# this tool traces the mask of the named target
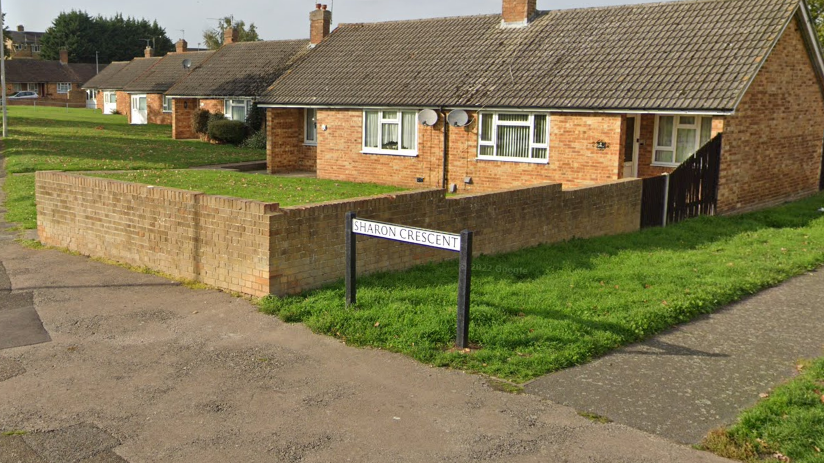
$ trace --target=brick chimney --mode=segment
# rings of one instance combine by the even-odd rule
[[[225,45],[235,43],[237,43],[239,38],[239,33],[236,27],[229,27],[224,30],[224,40],[223,44]]]
[[[332,12],[327,10],[327,5],[316,4],[316,9],[310,13],[310,44],[313,46],[322,42],[322,40],[330,34],[330,30],[332,18]]]
[[[69,53],[67,49],[60,49],[59,52],[59,61],[63,64],[68,64],[69,60]]]
[[[176,44],[176,52],[179,53],[187,52],[188,50],[188,43],[184,39],[180,39]]]
[[[503,0],[502,17],[502,25],[512,27],[526,26],[537,12],[537,0]]]
[[[25,30],[23,25],[18,25],[17,27],[17,31],[20,32],[24,32]]]
[[[147,58],[154,57],[154,50],[152,47],[148,46],[144,49],[144,57]]]

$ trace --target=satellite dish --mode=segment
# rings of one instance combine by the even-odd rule
[[[463,110],[452,110],[447,117],[447,121],[451,126],[456,127],[464,127],[469,124],[470,118],[467,112]]]
[[[183,68],[188,70],[191,66],[191,60],[189,59],[184,59],[182,62]]]
[[[422,125],[428,127],[434,126],[438,122],[439,118],[438,113],[431,109],[423,109],[418,114],[418,122]]]

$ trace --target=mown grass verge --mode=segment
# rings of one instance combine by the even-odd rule
[[[810,362],[803,362],[801,374],[795,378],[775,388],[769,395],[754,406],[740,415],[736,424],[728,429],[722,429],[711,432],[704,440],[703,448],[724,457],[752,463],[764,461],[791,461],[797,463],[817,463],[824,462],[824,357]]]
[[[255,175],[226,171],[200,170],[166,170],[164,171],[141,171],[117,173],[96,173],[95,176],[146,184],[198,191],[213,195],[222,195],[268,202],[277,202],[283,207],[369,196],[401,191],[401,188],[365,183],[356,183],[308,178],[277,177],[265,175]]]
[[[425,363],[483,373],[521,383],[543,374],[587,362],[593,358],[709,312],[824,263],[824,219],[818,210],[824,203],[823,194],[799,202],[751,214],[729,217],[703,217],[672,226],[623,235],[547,245],[498,256],[480,256],[473,265],[470,343],[480,348],[469,352],[454,350],[458,266],[456,261],[417,267],[405,272],[376,274],[359,279],[358,306],[345,309],[343,283],[293,297],[262,299],[261,309],[290,322],[303,322],[315,332],[332,335],[353,345],[368,346],[403,353]]]

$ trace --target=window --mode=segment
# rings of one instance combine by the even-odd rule
[[[246,121],[246,117],[251,108],[252,101],[239,99],[240,100],[225,100],[225,109],[224,113],[227,119],[244,122]]]
[[[57,86],[57,93],[60,94],[64,94],[69,93],[72,87],[71,83],[58,83]]]
[[[417,113],[413,111],[387,110],[365,110],[364,115],[363,149],[364,153],[417,156]]]
[[[32,52],[37,53],[41,52],[40,51],[40,45],[31,45],[31,48]]]
[[[116,104],[116,92],[104,92],[104,103],[111,104]]]
[[[690,115],[675,116],[671,115],[656,116],[655,141],[653,165],[661,165],[672,166],[680,164],[693,154],[702,146],[710,141],[712,129],[712,117],[705,117]]]
[[[305,114],[305,141],[304,139],[306,145],[317,145],[317,109],[306,109]]]
[[[171,98],[167,96],[163,96],[163,102],[162,111],[165,112],[172,112],[172,98]]]
[[[14,92],[18,92],[23,91],[23,84],[19,83],[14,83],[12,87],[12,91]]]
[[[501,113],[482,113],[480,117],[479,132],[479,159],[521,162],[542,163],[548,163],[549,114]]]
[[[23,45],[21,44],[14,44],[14,49],[17,51],[19,51],[23,49]]]

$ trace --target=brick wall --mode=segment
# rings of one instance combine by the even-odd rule
[[[172,112],[163,112],[163,94],[147,94],[147,115],[148,123],[152,124],[167,125],[172,125]]]
[[[198,99],[176,98],[172,100],[172,135],[173,139],[195,139],[199,137],[194,131],[192,125],[192,116],[195,110],[198,106]]]
[[[317,166],[317,147],[305,145],[305,111],[301,109],[278,109],[266,110],[267,152],[267,168],[270,173],[297,171],[315,171]]]
[[[204,99],[199,101],[199,105],[201,109],[205,109],[212,113],[224,113],[225,108],[224,99]]]
[[[735,114],[727,118],[723,141],[718,210],[723,213],[744,211],[792,200],[815,193],[818,189],[821,167],[822,143],[822,131],[824,127],[824,99],[796,21],[792,21],[769,56],[739,105]]]
[[[209,195],[199,193],[54,172],[41,172],[37,174],[38,230],[42,243],[68,248],[86,255],[104,257],[137,266],[144,266],[179,277],[196,280],[225,289],[260,296],[268,294],[269,282],[269,261],[268,250],[270,215],[277,205]]]
[[[621,165],[621,115],[552,113],[550,120],[550,164],[538,164],[481,160],[477,159],[478,142],[477,113],[471,113],[473,122],[465,128],[448,127],[449,161],[447,168],[448,184],[455,184],[460,192],[483,192],[549,182],[562,183],[569,187],[589,185],[618,179]],[[326,125],[328,130],[318,132],[317,173],[319,178],[380,183],[409,187],[424,187],[439,188],[443,186],[443,156],[444,130],[443,115],[434,127],[418,126],[418,155],[414,157],[368,154],[362,154],[363,111],[359,109],[347,110],[318,110],[318,126]],[[278,169],[291,164],[287,159],[289,150],[278,148],[281,144],[274,142],[269,150],[271,159],[279,158]],[[600,152],[593,144],[598,140],[607,142],[610,147]],[[302,126],[302,121],[284,114],[284,118]],[[463,182],[467,176],[472,178],[470,185]],[[284,138],[293,138],[295,133],[289,132]]]
[[[102,90],[95,90],[96,94],[96,107],[97,109],[102,111],[104,106],[104,94]]]
[[[201,281],[222,288],[258,296],[270,293],[281,295],[294,293],[332,283],[344,276],[344,214],[355,210],[360,217],[452,232],[468,229],[475,231],[475,253],[491,254],[510,251],[543,243],[635,231],[639,228],[641,181],[627,180],[597,186],[564,190],[556,183],[492,193],[446,198],[442,190],[427,190],[308,206],[277,209],[277,205],[229,198],[57,172],[38,172],[35,177],[40,241],[86,254],[152,268],[177,276]],[[453,253],[371,238],[359,237],[359,273],[403,269],[417,264],[455,258]]]
[[[116,108],[119,113],[128,117],[128,121],[131,122],[131,97],[128,93],[121,91],[116,91]]]

